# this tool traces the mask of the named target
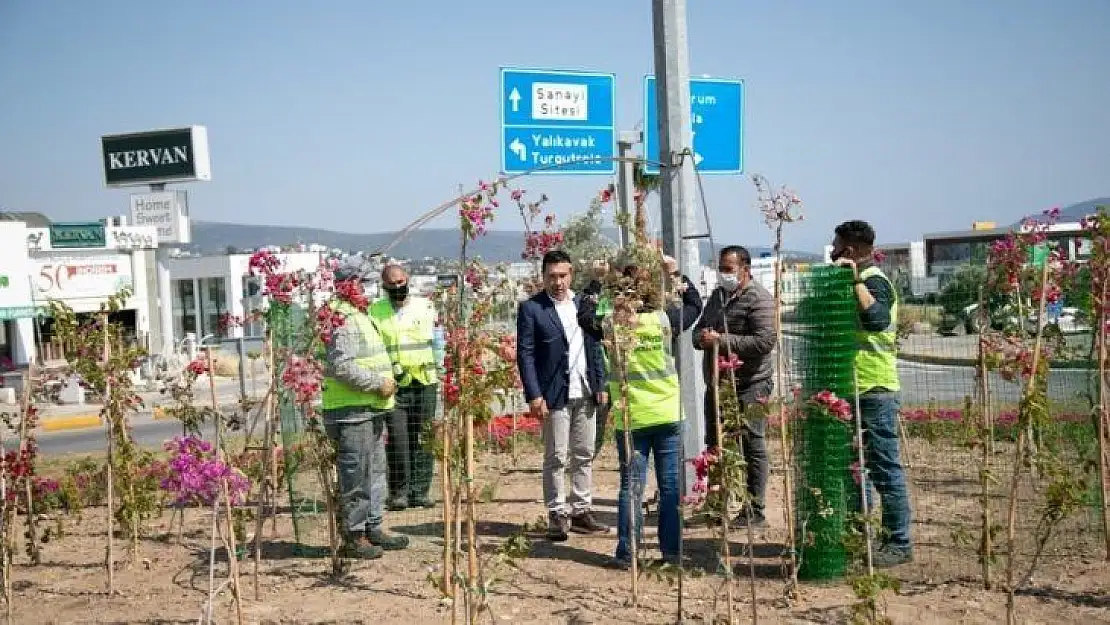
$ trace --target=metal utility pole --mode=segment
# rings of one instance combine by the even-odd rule
[[[618,164],[618,180],[617,189],[619,210],[625,213],[626,219],[619,226],[619,243],[622,248],[627,247],[631,242],[628,224],[635,214],[635,170],[636,164],[630,160],[620,160]],[[631,159],[633,155],[632,151],[635,144],[639,143],[639,133],[635,131],[622,131],[619,136],[618,145],[618,154],[621,159]]]
[[[686,0],[653,0],[654,61],[659,119],[660,155],[646,155],[662,162],[660,170],[661,221],[664,251],[678,261],[680,271],[697,283],[701,275],[697,239],[691,236],[697,227],[694,210],[695,174],[694,167],[686,12]],[[691,341],[683,336],[676,356],[685,426],[684,431],[684,458],[694,458],[704,448],[705,430],[701,398],[704,382],[699,374]],[[692,467],[687,465],[687,490],[693,485]]]

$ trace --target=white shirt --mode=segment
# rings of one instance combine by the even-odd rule
[[[569,291],[564,301],[557,301],[552,298],[568,342],[569,399],[579,399],[586,396],[588,387],[587,374],[587,366],[583,335],[577,319],[577,308],[574,301],[574,293]]]

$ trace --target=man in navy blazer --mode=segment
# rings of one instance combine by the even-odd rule
[[[517,320],[517,362],[526,398],[533,416],[543,419],[543,437],[545,444],[543,472],[543,492],[549,516],[547,537],[554,541],[566,541],[570,530],[585,533],[605,532],[609,529],[594,518],[591,508],[592,466],[598,405],[607,403],[603,357],[600,342],[581,330],[577,320],[578,299],[570,289],[574,266],[568,253],[556,250],[545,253],[542,264],[544,290],[519,305]],[[570,471],[571,491],[567,494],[564,473]]]

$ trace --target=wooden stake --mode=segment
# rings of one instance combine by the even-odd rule
[[[106,564],[108,581],[108,592],[110,596],[115,593],[114,578],[114,464],[115,447],[114,416],[112,412],[111,393],[111,380],[106,375],[104,387],[104,413],[107,436],[107,461],[106,510],[107,542]],[[102,314],[100,320],[102,325],[103,347],[103,362],[106,370],[110,359],[110,346],[108,322],[108,314]]]
[[[233,522],[233,510],[227,480],[223,479],[221,483],[221,491],[225,506],[225,525],[226,537],[224,541],[227,552],[229,567],[230,585],[239,625],[243,623],[242,603],[239,570],[239,566]],[[206,355],[211,404],[216,423],[215,428],[215,449],[217,461],[225,462],[226,458],[223,452],[223,417],[219,407],[214,379],[215,375],[213,363],[212,349],[208,348]]]
[[[1099,396],[1098,425],[1097,429],[1098,441],[1101,496],[1101,512],[1105,543],[1105,559],[1110,562],[1110,500],[1110,450],[1110,400],[1107,380],[1108,372],[1107,325],[1110,321],[1107,317],[1106,309],[1107,303],[1107,282],[1104,278],[1100,302],[1101,312],[1099,316],[1099,326],[1095,333],[1099,348]]]
[[[453,500],[451,482],[451,438],[452,434],[448,414],[445,413],[442,428],[441,482],[443,506],[443,570],[441,589],[445,596],[455,599],[455,591],[454,582],[455,576],[453,555],[454,543],[452,533],[452,508]]]
[[[784,487],[784,506],[789,555],[789,566],[791,586],[791,592],[797,588],[797,559],[793,504],[793,458],[789,430],[788,416],[786,408],[786,393],[792,392],[786,384],[786,366],[783,345],[782,322],[782,256],[781,258],[783,224],[779,221],[776,231],[774,289],[774,318],[776,341],[776,371],[783,395],[779,405],[780,439],[784,469],[783,473]]]
[[[1024,461],[1025,445],[1031,443],[1029,439],[1032,431],[1032,422],[1020,429],[1013,457],[1013,471],[1010,487],[1007,532],[1007,625],[1016,625],[1015,602],[1016,587],[1014,583],[1016,539],[1017,504],[1018,494]],[[1046,303],[1043,295],[1039,300],[1037,320],[1037,327],[1032,354],[1031,373],[1027,384],[1023,391],[1023,400],[1032,394],[1038,379],[1038,372],[1041,359],[1041,350],[1043,342],[1044,318]],[[1050,263],[1046,260],[1043,265],[1040,286],[1043,292],[1047,283]],[[1021,299],[1019,291],[1019,320],[1023,319],[1020,306]],[[1019,409],[1019,427],[1022,415],[1021,411],[1024,407]]]
[[[10,469],[7,465],[6,454],[0,452],[0,512],[0,522],[2,526],[0,530],[0,565],[3,578],[3,589],[5,601],[5,616],[7,625],[12,623],[13,600],[12,573],[12,548],[13,542],[12,527],[14,523],[14,504],[8,500],[8,476]],[[5,424],[0,424],[0,451],[3,450]],[[23,393],[25,397],[29,394],[30,379],[24,386]]]
[[[260,568],[263,536],[267,501],[276,501],[276,493],[278,486],[274,473],[276,473],[276,464],[272,412],[272,393],[268,390],[263,401],[262,413],[264,420],[263,431],[262,460],[263,464],[262,471],[263,478],[259,486],[255,525],[254,548],[253,583],[255,600],[260,601]],[[254,367],[252,359],[252,396],[254,393]],[[266,342],[269,342],[269,330],[267,330]],[[276,510],[272,510],[274,514],[276,520]]]
[[[41,551],[37,535],[37,526],[35,521],[33,487],[32,481],[28,475],[24,480],[23,496],[25,501],[26,515],[27,537],[30,558],[32,563],[38,565],[41,561]],[[33,359],[28,368],[27,380],[23,387],[23,391],[20,404],[22,413],[18,432],[19,448],[19,456],[23,457],[28,454],[29,437],[30,433],[28,424],[32,408],[30,389],[35,372],[35,363]]]
[[[468,600],[470,607],[470,623],[476,622],[480,607],[478,590],[477,585],[479,572],[477,550],[476,525],[476,513],[474,477],[475,472],[474,451],[474,422],[472,412],[467,410],[465,440],[466,466],[467,527],[468,547]]]
[[[730,625],[733,621],[734,601],[732,582],[733,571],[731,561],[729,533],[729,515],[728,507],[731,495],[726,471],[721,485],[722,516],[720,520],[722,529],[721,555],[726,571],[726,593],[727,621]],[[710,357],[713,364],[710,389],[714,411],[714,424],[719,458],[723,461],[724,451],[724,434],[721,415],[720,401],[718,359],[718,347],[715,343],[710,346]]]
[[[990,395],[989,375],[983,338],[981,334],[978,343],[978,372],[981,427],[980,485],[981,491],[981,537],[980,554],[984,589],[991,590],[992,584],[991,561],[993,557],[992,517],[990,491],[991,483],[989,468],[993,445],[993,419]],[[984,291],[980,288],[979,306],[976,312],[986,317],[987,313]],[[981,331],[987,325],[980,323]]]

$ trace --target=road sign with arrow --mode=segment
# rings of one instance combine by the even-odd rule
[[[695,167],[703,174],[743,174],[743,113],[744,91],[743,81],[737,80],[702,78],[691,78],[690,83],[692,132]],[[644,83],[644,155],[649,161],[660,161],[659,146],[658,108],[656,102],[656,82],[654,76],[646,76]],[[647,173],[656,174],[660,171],[657,164],[649,162],[646,167]]]
[[[502,172],[519,173],[539,168],[559,167],[537,172],[547,174],[614,174],[616,163],[611,160],[616,153],[614,75],[570,70],[546,70],[501,68],[501,104]]]

